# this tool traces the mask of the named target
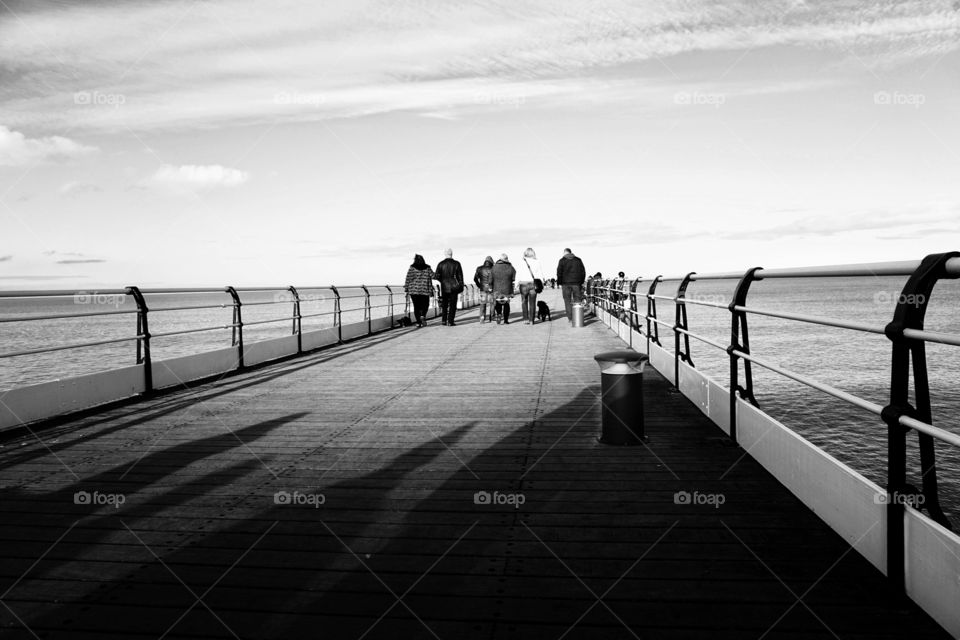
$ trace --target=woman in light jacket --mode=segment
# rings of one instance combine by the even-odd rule
[[[433,281],[435,277],[434,271],[425,261],[422,255],[416,254],[413,262],[408,270],[404,288],[412,301],[416,320],[418,327],[422,327],[425,322],[430,299],[434,294],[434,288]]]
[[[537,293],[534,280],[540,280],[542,286],[544,278],[541,264],[532,248],[527,248],[524,253],[523,264],[517,266],[517,285],[520,297],[523,320],[525,324],[534,324],[537,316]]]

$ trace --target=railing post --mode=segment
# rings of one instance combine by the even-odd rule
[[[238,346],[238,362],[237,369],[244,368],[243,324],[241,307],[242,303],[238,293],[233,286],[229,286],[224,289],[230,294],[233,300],[232,346]]]
[[[624,292],[624,286],[626,282],[626,279],[617,279],[613,281],[616,283],[616,293],[613,294],[614,304],[617,309],[618,322],[622,324],[627,315],[625,302],[627,298]]]
[[[631,313],[631,324],[630,322],[631,333],[635,330],[639,330],[640,328],[639,304],[637,300],[637,289],[642,278],[638,277],[631,283],[629,296]]]
[[[652,342],[662,347],[659,338],[659,330],[656,321],[657,317],[656,308],[656,300],[651,296],[655,295],[658,283],[662,280],[662,275],[658,275],[652,281],[647,293],[647,312],[646,316],[647,330],[647,337],[648,357],[650,353],[650,343]]]
[[[675,305],[675,321],[674,325],[675,343],[674,347],[675,373],[675,387],[679,390],[680,386],[679,373],[681,360],[693,366],[690,354],[690,344],[689,335],[681,334],[680,329],[688,330],[687,313],[685,305],[686,290],[695,272],[689,272],[682,280],[679,285],[674,299]],[[682,338],[685,349],[681,353],[681,342]]]
[[[301,317],[300,298],[297,289],[293,286],[289,286],[288,289],[294,297],[293,316],[293,323],[292,332],[297,335],[297,353],[302,355],[302,328]]]
[[[738,283],[732,299],[728,307],[731,313],[731,342],[727,349],[730,360],[730,379],[729,402],[730,437],[734,443],[738,443],[737,430],[737,395],[751,402],[754,406],[758,406],[753,394],[752,363],[748,361],[744,361],[745,386],[739,386],[739,358],[733,351],[739,351],[750,354],[746,312],[737,310],[736,306],[745,306],[750,286],[757,279],[756,274],[762,267],[754,267],[747,270]]]
[[[362,290],[364,291],[365,297],[365,319],[368,325],[368,335],[372,335],[372,318],[371,305],[370,294],[368,289],[366,285],[361,285]]]
[[[332,285],[328,286],[334,294],[335,298],[335,307],[334,311],[335,315],[335,321],[338,331],[338,344],[343,344],[341,298],[337,287]]]
[[[899,593],[905,593],[904,541],[904,507],[900,498],[909,492],[906,485],[906,435],[909,429],[899,425],[899,417],[905,413],[902,407],[898,409],[891,405],[884,408],[881,415],[888,428],[887,500],[886,509],[887,522],[886,543],[887,577],[892,587]]]
[[[390,285],[384,285],[388,292],[388,301],[390,317],[390,329],[394,328],[394,296],[393,291]]]
[[[906,415],[932,425],[932,416],[924,341],[907,338],[904,334],[905,329],[923,330],[927,307],[935,285],[939,279],[953,279],[957,277],[947,273],[946,264],[950,259],[960,256],[960,252],[927,255],[907,281],[897,301],[893,319],[884,329],[892,344],[890,402],[883,410],[882,417],[888,428],[887,529],[887,575],[895,589],[901,592],[905,591],[904,544],[904,499],[918,492],[906,482],[906,438],[910,429],[899,424],[900,417]],[[939,503],[935,446],[932,436],[918,432],[923,501],[922,508],[926,509],[932,519],[948,529],[952,528]],[[910,404],[910,379],[912,361],[915,407]]]
[[[126,292],[134,298],[138,308],[137,319],[137,336],[144,336],[137,339],[137,364],[144,364],[144,394],[150,394],[153,390],[152,365],[148,316],[149,310],[142,293],[137,286],[126,287]]]

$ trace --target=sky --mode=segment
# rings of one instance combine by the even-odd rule
[[[0,290],[183,286],[297,286],[398,283],[417,252],[435,266],[448,246],[469,272],[488,255],[509,254],[516,262],[532,246],[550,270],[567,246],[583,259],[588,271],[638,276],[913,259],[960,247],[960,1],[773,0],[766,1],[618,0],[363,0],[313,2],[226,0],[76,1],[0,0]]]

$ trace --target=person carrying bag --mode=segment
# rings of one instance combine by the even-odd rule
[[[536,323],[537,294],[542,292],[544,277],[541,264],[537,258],[535,251],[531,248],[527,248],[524,253],[524,261],[526,265],[526,273],[522,280],[518,275],[518,288],[521,300],[521,306],[524,324],[532,324]]]

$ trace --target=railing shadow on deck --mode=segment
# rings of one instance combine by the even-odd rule
[[[17,488],[0,490],[0,499],[8,508],[16,502],[28,508],[31,503],[61,508],[65,505],[76,505],[66,513],[60,514],[64,531],[71,531],[82,522],[81,530],[94,535],[83,535],[82,545],[95,545],[117,531],[122,531],[126,523],[153,516],[173,506],[181,505],[192,497],[189,491],[183,491],[192,487],[228,486],[242,476],[261,471],[261,461],[250,459],[227,466],[176,486],[174,490],[160,493],[150,501],[132,505],[117,514],[85,516],[91,508],[77,499],[78,492],[97,492],[114,496],[128,493],[130,480],[125,480],[131,473],[135,477],[145,477],[138,485],[138,491],[144,491],[194,463],[231,449],[246,448],[276,429],[305,416],[307,412],[296,412],[237,429],[195,440],[190,440],[151,452],[146,448],[143,455],[131,464],[119,465],[84,478],[56,491],[41,495],[34,492],[24,492]],[[70,559],[59,562],[43,555],[42,570],[36,569],[30,572],[31,579],[52,574]]]

